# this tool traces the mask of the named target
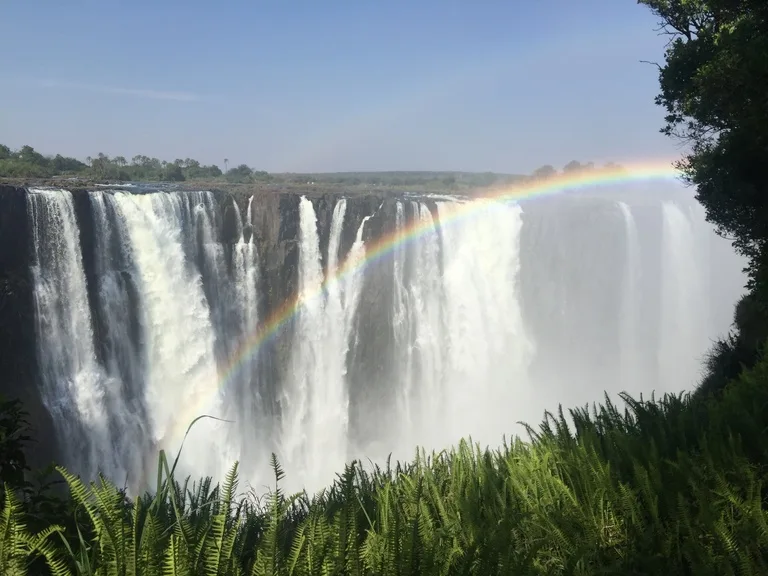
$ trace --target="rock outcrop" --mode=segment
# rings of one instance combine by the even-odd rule
[[[55,438],[52,421],[42,403],[36,382],[37,374],[34,329],[34,298],[30,263],[31,250],[27,200],[25,188],[0,185],[0,394],[7,398],[17,398],[21,400],[30,416],[30,421],[33,427],[32,434],[35,438]],[[29,464],[33,466],[46,466],[57,452],[57,447],[48,442],[36,441],[27,455]]]

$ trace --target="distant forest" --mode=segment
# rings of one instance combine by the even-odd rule
[[[560,173],[551,165],[542,166],[530,175],[503,174],[490,172],[475,173],[463,172],[410,171],[315,173],[271,173],[255,170],[244,163],[229,169],[229,159],[224,159],[224,172],[215,164],[205,165],[191,158],[179,159],[170,162],[138,154],[129,160],[122,156],[111,157],[99,152],[95,157],[87,157],[84,162],[72,157],[43,155],[27,144],[16,151],[5,145],[0,144],[0,178],[75,178],[79,179],[118,182],[179,182],[191,180],[218,181],[247,184],[251,183],[349,185],[414,186],[434,185],[442,187],[483,187],[510,184],[529,178],[547,178]],[[584,164],[574,160],[563,167],[563,172],[595,169],[593,162]],[[610,164],[605,167],[616,167]]]

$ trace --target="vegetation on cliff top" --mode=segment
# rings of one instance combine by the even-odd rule
[[[488,172],[478,173],[456,172],[406,171],[316,173],[271,173],[256,170],[244,164],[229,169],[226,160],[224,173],[215,165],[206,166],[193,159],[179,159],[169,162],[141,155],[134,156],[130,161],[121,156],[110,157],[100,152],[95,158],[87,157],[84,162],[74,158],[61,156],[45,156],[27,145],[18,150],[11,150],[8,146],[0,144],[0,178],[29,179],[49,179],[59,177],[79,178],[96,181],[127,182],[180,182],[193,180],[210,181],[234,184],[294,184],[336,186],[424,186],[436,188],[479,188],[514,184],[527,176]],[[563,166],[563,172],[596,169],[593,163],[581,163],[574,160]],[[552,165],[544,165],[531,175],[535,178],[547,178],[559,173]],[[606,168],[613,168],[616,164],[608,164]]]

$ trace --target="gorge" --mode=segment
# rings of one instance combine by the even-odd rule
[[[259,489],[270,483],[269,454],[275,451],[293,487],[321,488],[351,459],[409,458],[417,446],[440,449],[467,435],[484,444],[499,445],[503,435],[523,433],[518,420],[537,425],[544,411],[601,401],[604,395],[679,392],[696,386],[702,359],[713,339],[728,331],[735,302],[744,290],[743,263],[726,240],[715,235],[690,191],[673,182],[626,184],[516,202],[431,194],[237,194],[129,186],[79,190],[0,187],[0,305],[2,394],[22,397],[39,432],[38,459],[54,459],[88,478],[100,471],[135,491],[152,481],[158,448],[176,454],[189,424],[202,413],[216,417],[195,423],[179,459],[182,474],[222,476],[236,459],[244,479]]]

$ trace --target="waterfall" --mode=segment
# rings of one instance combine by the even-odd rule
[[[241,335],[238,318],[242,318],[243,310],[238,308],[238,283],[231,281],[227,271],[226,257],[223,245],[219,237],[219,227],[216,222],[218,215],[218,207],[211,192],[194,192],[175,195],[181,202],[183,216],[181,221],[188,231],[184,235],[187,245],[192,247],[191,252],[196,259],[214,330],[216,356],[219,363],[224,363],[235,351]],[[196,275],[199,271],[191,268],[191,273]]]
[[[706,298],[706,288],[707,278],[702,269],[702,243],[690,214],[673,202],[664,202],[662,206],[663,226],[662,283],[661,306],[661,324],[658,353],[660,374],[660,387],[662,392],[680,392],[696,384],[701,370],[701,363],[709,345],[708,335],[710,331]]]
[[[413,393],[414,380],[413,365],[413,357],[414,349],[412,343],[414,331],[409,302],[409,292],[405,272],[407,264],[407,248],[404,243],[406,221],[403,203],[399,201],[396,203],[395,238],[395,245],[393,257],[393,306],[391,323],[396,351],[395,357],[400,369],[399,374],[400,380],[396,403],[399,417],[399,428],[405,437],[411,432],[412,413],[410,399]]]
[[[93,252],[96,284],[96,296],[97,316],[101,319],[100,340],[104,358],[104,368],[109,375],[113,389],[110,397],[113,401],[108,411],[121,440],[112,447],[130,472],[128,479],[132,484],[145,476],[143,456],[150,448],[145,430],[146,408],[142,399],[146,358],[140,344],[142,329],[139,319],[139,313],[143,306],[139,296],[132,251],[124,221],[115,210],[110,196],[102,192],[90,192],[89,196],[93,212],[94,234],[94,248]]]
[[[315,210],[311,201],[302,196],[300,204],[299,241],[299,294],[295,333],[292,349],[290,378],[283,396],[283,420],[281,432],[281,446],[286,468],[299,475],[306,486],[320,487],[345,463],[347,455],[348,395],[346,384],[346,360],[351,320],[357,304],[358,274],[354,273],[338,278],[338,251],[347,203],[341,199],[335,206],[330,229],[327,280],[325,288]],[[350,253],[353,258],[361,258],[362,250],[362,224]]]
[[[329,238],[327,265],[328,271],[328,276],[332,277],[338,266],[338,255],[347,203],[346,199],[342,198],[335,205],[331,221],[331,226]]]
[[[281,197],[277,205],[260,198],[225,197],[210,192],[101,190],[74,196],[67,191],[31,189],[28,198],[36,350],[40,393],[61,442],[59,461],[89,479],[100,469],[133,492],[145,489],[156,471],[158,448],[175,457],[190,422],[202,414],[217,417],[196,422],[183,447],[179,475],[221,477],[237,459],[244,479],[258,490],[270,482],[269,453],[277,452],[291,488],[317,489],[327,484],[350,458],[410,458],[417,446],[442,449],[469,435],[483,444],[498,445],[503,435],[522,433],[518,420],[537,425],[545,409],[569,408],[626,390],[633,394],[691,389],[697,382],[702,358],[713,339],[726,331],[743,281],[741,263],[725,240],[716,238],[698,206],[678,193],[660,200],[617,195],[611,198],[558,198],[556,203],[515,203],[445,196],[412,195],[386,199]],[[294,302],[298,303],[274,336],[253,346],[269,319]]]
[[[470,202],[437,201],[436,206],[437,222],[428,203],[413,201],[408,205],[419,232],[419,242],[405,245],[406,216],[404,203],[398,202],[395,211],[395,246],[393,252],[393,306],[391,322],[396,361],[398,389],[395,402],[400,432],[389,439],[398,457],[408,457],[416,444],[437,448],[456,442],[470,430],[476,439],[491,443],[500,441],[502,434],[510,432],[508,420],[526,416],[531,389],[528,367],[533,351],[533,343],[523,322],[517,284],[520,267],[521,210],[519,206],[477,200]],[[472,213],[471,217],[463,218],[462,212]]]
[[[342,309],[344,322],[341,342],[344,348],[343,354],[345,358],[349,348],[349,341],[353,327],[353,321],[361,295],[363,272],[360,267],[365,259],[366,251],[363,239],[364,227],[370,216],[365,216],[358,227],[354,241],[345,261],[345,274],[343,280],[343,290],[340,295],[342,299]]]
[[[30,189],[28,206],[32,235],[32,272],[38,358],[42,398],[57,428],[65,463],[92,476],[98,466],[107,474],[118,477],[124,473],[113,459],[112,449],[113,439],[107,408],[115,393],[113,384],[97,362],[93,341],[92,320],[89,304],[77,223],[71,193],[66,191]]]
[[[237,425],[231,429],[236,432],[236,441],[230,433],[229,445],[239,445],[239,453],[237,457],[243,460],[243,471],[255,475],[254,468],[259,468],[258,463],[266,458],[268,451],[259,449],[257,439],[264,443],[269,435],[268,424],[259,382],[257,361],[256,357],[248,357],[236,375],[236,380],[233,384],[237,388],[230,393],[235,408],[233,412]],[[241,223],[241,217],[237,204],[233,203],[238,229],[238,239],[233,248],[233,280],[236,297],[234,301],[232,323],[238,327],[237,336],[237,346],[232,346],[233,350],[246,345],[258,327],[258,257],[252,233],[246,241]],[[249,230],[252,226],[251,211],[253,195],[249,198],[246,216],[246,224]]]
[[[162,194],[134,195],[117,192],[114,197],[117,208],[124,219],[134,254],[140,296],[143,303],[144,350],[147,360],[145,372],[144,397],[153,443],[172,452],[179,448],[184,434],[192,419],[202,413],[222,415],[214,350],[215,335],[200,276],[186,261],[182,234],[184,216],[191,217],[190,211],[179,195]],[[230,463],[228,458],[222,458],[222,448],[211,431],[221,426],[202,421],[196,424],[186,442],[181,461],[183,468],[191,473],[221,476]],[[197,409],[180,409],[183,403],[192,401]]]
[[[432,214],[425,204],[413,201],[410,205],[415,220],[423,234],[417,243],[411,245],[410,269],[408,273],[410,281],[407,313],[413,330],[411,340],[402,344],[411,348],[412,362],[406,363],[397,377],[410,388],[403,390],[411,419],[405,423],[407,441],[415,441],[419,444],[433,444],[439,431],[434,429],[434,418],[444,410],[442,404],[445,399],[441,390],[444,367],[445,334],[442,310],[444,304],[442,278],[440,267],[440,250],[439,239]],[[418,387],[409,385],[418,382]]]
[[[526,412],[530,395],[528,368],[533,351],[533,344],[523,322],[517,286],[520,263],[519,255],[522,212],[519,206],[482,200],[472,201],[472,217],[443,228],[444,291],[447,341],[445,348],[448,364],[442,384],[447,406],[445,421],[458,424],[446,431],[450,435],[441,442],[456,442],[471,428],[476,439],[494,444],[500,441],[502,434],[510,432],[510,421],[526,420],[535,415]],[[452,220],[452,211],[465,209],[457,203],[437,203],[440,220]]]
[[[624,268],[621,326],[621,384],[622,390],[634,395],[638,388],[642,385],[641,374],[641,367],[638,348],[638,303],[640,259],[641,257],[637,226],[629,205],[624,202],[617,202],[623,217],[626,230],[626,252]]]

